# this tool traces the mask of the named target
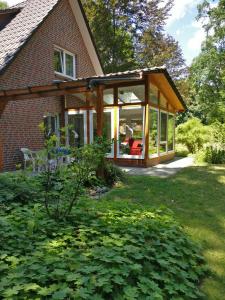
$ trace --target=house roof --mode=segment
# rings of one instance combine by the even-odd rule
[[[39,27],[44,21],[54,8],[61,0],[27,0],[6,10],[0,10],[2,12],[10,11],[12,12],[18,10],[18,12],[14,18],[0,31],[0,74],[2,74],[14,59],[16,56],[25,45]],[[85,17],[83,9],[79,0],[70,0],[71,6],[77,4],[82,16],[80,19],[83,19],[87,28],[89,37],[88,35],[86,38],[92,40],[89,44],[89,48],[93,47],[95,56],[97,57],[98,63],[100,63],[100,60],[98,54],[86,17]],[[101,65],[99,71],[98,73],[101,73]]]
[[[170,101],[174,103],[178,111],[182,111],[187,108],[185,103],[182,97],[172,79],[164,66],[161,67],[157,67],[133,70],[124,72],[112,73],[104,75],[80,78],[70,81],[62,81],[58,80],[53,82],[51,85],[39,86],[28,87],[24,89],[8,90],[0,90],[0,100],[16,100],[43,97],[58,95],[65,95],[80,92],[85,92],[89,91],[93,88],[101,84],[106,86],[121,83],[126,85],[126,83],[131,81],[136,82],[144,80],[144,75],[151,75],[151,81],[155,83],[164,94]]]

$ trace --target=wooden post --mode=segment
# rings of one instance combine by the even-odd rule
[[[96,105],[97,121],[97,133],[98,137],[100,137],[102,136],[103,122],[104,104],[103,106],[103,92],[104,86],[100,85],[99,85],[97,89],[97,101]]]
[[[114,126],[114,161],[118,160],[117,159],[117,148],[119,136],[118,127],[119,126],[118,113],[119,108],[118,105],[118,88],[114,88],[114,124],[113,122]]]
[[[161,103],[160,96],[160,92],[158,89],[158,98],[159,104],[158,119],[158,155],[160,158],[160,152],[161,136]]]
[[[145,145],[144,150],[145,148],[144,158],[144,162],[146,166],[148,164],[149,156],[149,76],[146,76],[145,81],[145,116],[144,121],[145,119],[144,130],[144,135],[145,133],[144,139]]]

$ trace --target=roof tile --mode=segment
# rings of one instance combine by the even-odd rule
[[[0,73],[7,66],[9,62],[13,59],[15,55],[26,42],[33,32],[40,24],[51,11],[54,7],[60,0],[28,0],[23,2],[15,7],[21,7],[22,9],[9,24],[0,31]]]

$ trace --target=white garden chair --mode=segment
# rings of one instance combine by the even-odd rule
[[[26,169],[29,165],[30,163],[32,166],[33,172],[35,172],[36,168],[35,158],[32,151],[30,149],[26,148],[21,148],[21,152],[23,153],[24,163],[24,169]]]

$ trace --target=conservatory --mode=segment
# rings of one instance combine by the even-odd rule
[[[102,136],[107,139],[112,141],[111,147],[107,156],[117,164],[129,166],[140,166],[145,167],[157,164],[163,161],[174,158],[175,136],[175,114],[185,109],[185,105],[179,93],[166,70],[161,68],[159,69],[148,69],[131,72],[127,72],[107,75],[108,76],[89,79],[88,86],[90,90],[85,93],[70,94],[65,96],[65,124],[68,125],[67,144],[73,146],[80,147],[85,144],[93,142],[98,136]]]
[[[81,147],[88,143],[92,143],[97,137],[102,136],[112,142],[107,155],[108,159],[119,165],[130,166],[140,166],[145,167],[158,164],[163,161],[173,159],[175,152],[175,115],[186,109],[184,101],[167,71],[163,66],[156,68],[144,69],[78,79],[68,81],[56,79],[52,84],[41,86],[35,86],[16,90],[0,91],[0,103],[3,111],[7,101],[12,101],[39,98],[58,103],[57,110],[47,115],[40,111],[35,123],[37,127],[43,119],[50,126],[52,131],[59,135],[59,127],[67,127],[66,144],[75,147]],[[39,133],[36,131],[36,140]],[[42,144],[34,149],[42,147]]]

